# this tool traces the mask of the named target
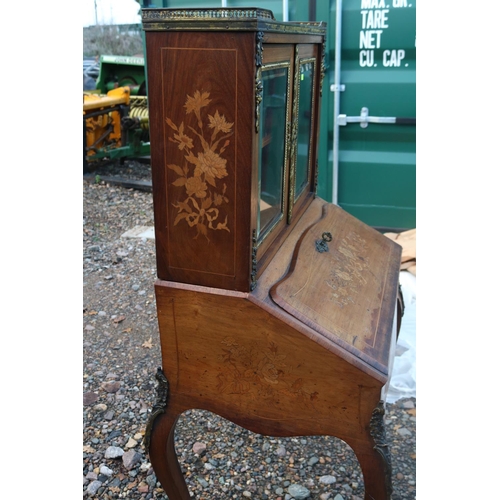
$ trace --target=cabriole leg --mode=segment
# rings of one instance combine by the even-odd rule
[[[157,401],[153,408],[151,416],[146,430],[145,441],[145,445],[146,449],[149,454],[150,460],[157,477],[170,500],[189,500],[191,499],[175,450],[174,436],[176,423],[180,414],[170,411],[168,405],[168,382],[160,367],[156,375],[159,384],[158,389]]]
[[[370,438],[365,441],[358,441],[349,443],[355,454],[360,464],[363,475],[365,488],[365,500],[390,500],[392,493],[392,473],[390,451],[386,439],[384,419],[385,410],[383,401],[381,401],[372,412],[369,426]]]

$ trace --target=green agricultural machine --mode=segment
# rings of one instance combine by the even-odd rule
[[[96,82],[96,88],[101,94],[105,94],[111,90],[120,87],[129,87],[131,96],[147,96],[145,60],[143,56],[135,56],[131,57],[127,56],[101,55],[100,60],[100,64],[99,75]]]
[[[90,171],[97,161],[105,159],[110,160],[143,157],[148,157],[150,153],[149,140],[149,128],[145,63],[143,56],[128,57],[124,56],[102,55],[100,59],[99,75],[96,82],[95,90],[85,91],[83,96],[84,164],[84,171]]]

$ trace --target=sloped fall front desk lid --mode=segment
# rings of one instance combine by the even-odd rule
[[[287,275],[270,289],[270,294],[275,303],[299,320],[382,373],[388,375],[389,355],[399,277],[401,246],[355,218],[337,206],[327,203],[323,209],[323,217],[308,229],[297,242]]]

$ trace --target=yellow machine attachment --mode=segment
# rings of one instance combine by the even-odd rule
[[[127,87],[121,87],[109,91],[105,96],[93,94],[88,94],[84,93],[83,100],[84,130],[85,137],[84,138],[85,156],[89,159],[94,155],[100,156],[98,151],[111,147],[120,147],[122,144],[121,118],[127,113],[125,107],[129,105],[130,101],[130,89]]]
[[[83,112],[83,125],[84,171],[88,170],[89,162],[102,159],[115,159],[119,158],[149,156],[150,152],[149,143],[149,125],[147,101],[147,96],[131,96],[129,87],[125,86],[110,90],[105,96],[93,93],[84,93]]]
[[[144,132],[144,136],[149,140],[149,122],[148,105],[148,101],[146,96],[130,96],[130,108],[128,116],[133,119],[136,127],[140,127]]]

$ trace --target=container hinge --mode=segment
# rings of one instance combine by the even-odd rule
[[[366,128],[369,123],[387,124],[414,125],[416,124],[416,118],[390,117],[383,117],[369,116],[369,112],[368,108],[364,107],[361,110],[360,116],[348,116],[344,114],[339,114],[337,120],[338,125],[344,126],[350,123],[360,123],[360,128]]]
[[[341,92],[345,91],[345,85],[343,84],[338,85],[333,84],[330,86],[330,90],[331,92],[335,92],[339,91]]]

